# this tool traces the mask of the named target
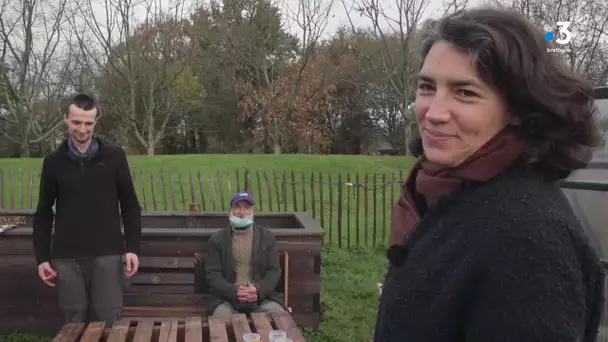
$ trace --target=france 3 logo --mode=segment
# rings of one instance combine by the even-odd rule
[[[569,21],[556,21],[557,28],[557,32],[551,31],[545,31],[545,39],[548,41],[554,41],[559,45],[566,45],[571,42],[573,37],[571,29],[570,30],[571,22]],[[550,52],[569,52],[569,49],[555,48],[548,48],[547,51]]]

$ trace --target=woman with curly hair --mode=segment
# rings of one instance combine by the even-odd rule
[[[594,116],[593,91],[589,84],[569,71],[549,52],[542,32],[534,28],[523,16],[506,10],[479,8],[459,12],[426,23],[420,33],[423,63],[419,73],[415,109],[419,135],[413,148],[420,158],[407,178],[393,212],[391,242],[387,255],[390,265],[383,287],[374,341],[440,342],[459,341],[595,341],[601,315],[603,286],[603,271],[597,256],[591,247],[558,183],[576,169],[586,167],[593,149],[601,142]]]

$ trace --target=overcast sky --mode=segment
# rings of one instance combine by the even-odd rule
[[[321,1],[327,5],[331,4],[331,10],[329,20],[323,36],[325,38],[329,37],[335,33],[338,28],[345,25],[350,26],[349,20],[347,12],[357,8],[361,0],[309,0],[318,3]],[[300,30],[297,25],[292,22],[293,13],[297,10],[298,6],[299,0],[273,0],[274,3],[281,8],[284,16],[284,22],[291,32],[300,36]],[[428,2],[429,4],[424,14],[423,18],[436,17],[442,14],[443,0],[414,0],[418,3],[422,1]],[[398,12],[395,9],[398,0],[376,0],[381,8],[391,17],[396,18]],[[368,18],[360,16],[360,14],[351,12],[351,18],[355,27],[368,27],[372,24]],[[136,12],[136,16],[140,21],[145,17],[145,9],[141,5]],[[96,3],[100,10],[96,13],[103,13],[104,0],[100,0]],[[169,8],[170,0],[159,0],[164,9]],[[469,0],[469,6],[474,5],[481,4],[483,0]],[[192,1],[188,4],[192,5]],[[364,1],[371,2],[369,0]]]

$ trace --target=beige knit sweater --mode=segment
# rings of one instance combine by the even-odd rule
[[[234,229],[232,238],[233,256],[235,264],[236,280],[236,285],[241,285],[252,282],[251,276],[252,268],[251,261],[252,251],[253,229],[254,228],[243,229]]]

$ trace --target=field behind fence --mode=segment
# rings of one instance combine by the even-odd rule
[[[324,227],[326,243],[342,247],[355,246],[374,246],[387,243],[389,232],[391,209],[399,194],[399,189],[404,179],[404,172],[382,173],[342,173],[314,172],[306,173],[294,171],[242,170],[209,172],[199,171],[177,171],[158,169],[132,169],[132,174],[139,200],[145,211],[154,212],[184,212],[189,211],[224,212],[228,210],[230,195],[235,192],[247,189],[255,196],[257,212],[308,212]],[[37,205],[40,171],[9,167],[0,169],[0,206],[1,210],[20,209],[33,209]]]

